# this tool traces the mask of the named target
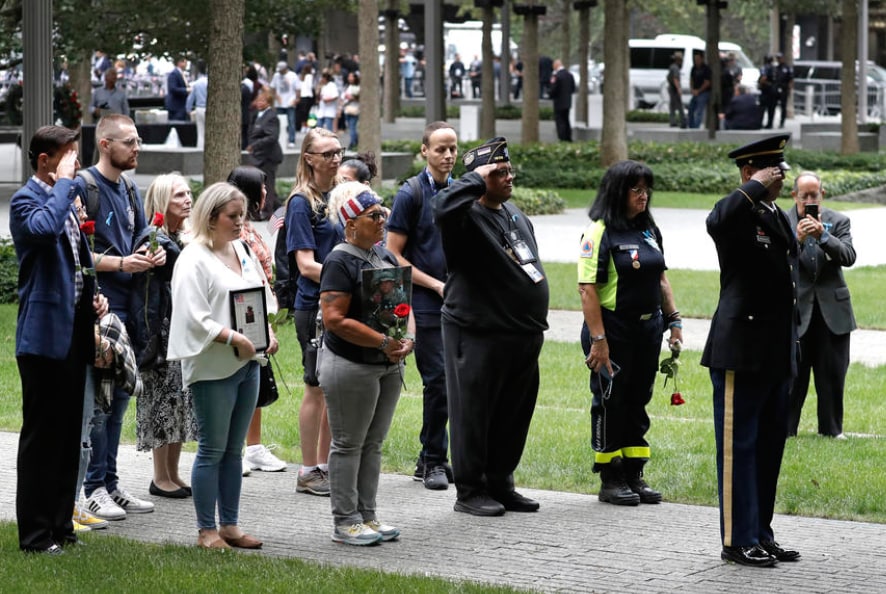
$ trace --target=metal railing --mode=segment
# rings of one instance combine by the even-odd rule
[[[797,79],[794,81],[793,98],[794,112],[810,116],[817,115],[838,115],[841,111],[841,83],[837,81],[821,79]],[[882,120],[886,111],[886,87],[870,85],[867,90],[868,118]]]

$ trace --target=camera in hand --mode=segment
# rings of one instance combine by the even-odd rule
[[[818,220],[819,216],[819,204],[806,204],[804,208],[805,208],[805,214],[817,220]]]

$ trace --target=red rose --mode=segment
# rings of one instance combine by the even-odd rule
[[[80,229],[84,234],[89,235],[94,235],[95,231],[95,221],[86,221],[80,224]]]
[[[411,310],[409,304],[401,303],[396,306],[393,311],[394,315],[400,318],[407,318],[409,314]]]
[[[678,406],[684,404],[685,402],[680,392],[674,392],[671,396],[671,406]]]
[[[152,223],[152,225],[156,227],[160,227],[163,226],[164,222],[164,216],[161,212],[156,212],[154,216]]]

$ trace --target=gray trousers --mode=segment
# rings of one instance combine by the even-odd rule
[[[344,526],[376,519],[376,497],[381,466],[382,444],[389,430],[401,390],[401,376],[403,364],[379,365],[356,363],[335,354],[323,345],[319,354],[319,379],[325,398],[332,439],[328,464],[332,513],[335,526]]]

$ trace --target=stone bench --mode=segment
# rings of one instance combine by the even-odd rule
[[[836,131],[834,132],[826,131],[822,132],[804,133],[801,138],[803,150],[810,150],[840,152],[841,146],[842,132]],[[872,132],[858,132],[859,148],[861,152],[878,152],[880,141],[880,135]]]
[[[137,171],[140,174],[160,174],[176,171],[186,176],[197,175],[203,175],[203,150],[195,147],[170,147],[163,145],[146,145],[142,147],[138,158],[139,164]],[[382,166],[384,179],[399,179],[409,173],[412,167],[414,157],[411,153],[393,152],[384,152],[382,156]],[[300,152],[292,149],[284,149],[284,161],[278,167],[277,173],[278,177],[294,177]],[[241,163],[248,164],[248,153],[241,152]]]

